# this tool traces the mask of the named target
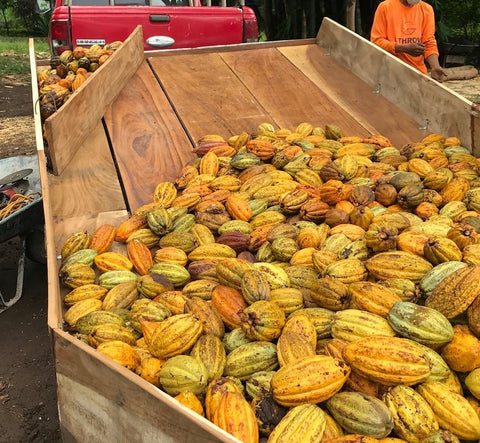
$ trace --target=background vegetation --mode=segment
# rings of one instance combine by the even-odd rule
[[[349,7],[354,13],[353,26],[356,33],[368,38],[373,20],[374,13],[380,0],[244,0],[247,5],[254,7],[259,21],[260,34],[264,40],[279,40],[315,37],[324,17],[329,17],[341,24],[347,25],[347,11]],[[0,0],[0,75],[8,69],[20,70],[24,69],[28,70],[28,59],[22,60],[28,52],[27,36],[46,37],[48,30],[49,14],[39,15],[35,10],[36,0]],[[480,44],[480,0],[425,0],[434,7],[437,23],[437,37],[441,54],[446,42]],[[227,4],[234,7],[238,0],[228,0]],[[5,54],[17,54],[9,59],[5,60]],[[212,4],[221,4],[221,0],[212,0]],[[46,40],[39,39],[36,43],[36,47]],[[350,27],[352,28],[352,16],[350,16]]]

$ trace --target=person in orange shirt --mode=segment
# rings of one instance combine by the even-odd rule
[[[446,74],[439,63],[438,57],[439,53],[435,37],[435,27],[434,12],[432,6],[420,0],[385,0],[379,4],[375,14],[371,32],[371,41],[383,49],[391,53],[423,73],[427,74],[426,60],[430,68],[431,77],[438,81],[446,80]]]

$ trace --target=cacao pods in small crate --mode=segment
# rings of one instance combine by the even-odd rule
[[[158,183],[150,201],[119,226],[102,225],[94,232],[72,233],[63,246],[59,280],[71,291],[64,295],[66,329],[84,341],[244,442],[256,442],[262,437],[271,442],[298,441],[474,441],[480,439],[480,243],[480,163],[456,138],[433,134],[401,147],[394,147],[386,137],[377,134],[367,139],[344,135],[336,125],[318,127],[302,122],[294,131],[260,123],[255,134],[245,132],[225,140],[221,135],[205,135],[194,150],[199,156],[179,172],[174,182]]]

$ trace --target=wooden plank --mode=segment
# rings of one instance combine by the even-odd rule
[[[155,186],[162,181],[173,181],[178,170],[195,157],[192,151],[192,144],[151,70],[145,61],[118,97],[111,108],[106,112],[105,119],[120,174],[127,198],[129,209],[134,210],[143,204],[151,202]]]
[[[472,129],[471,127],[473,144],[472,152],[476,157],[480,157],[480,105],[472,103],[472,111],[471,115]]]
[[[371,134],[383,134],[391,140],[394,146],[402,147],[405,143],[422,140],[430,131],[419,129],[419,124],[394,104],[381,95],[372,90],[372,87],[341,65],[333,58],[327,55],[324,50],[317,45],[305,45],[295,47],[280,47],[279,51],[285,56],[326,94]]]
[[[125,209],[124,199],[103,127],[102,123],[98,122],[97,126],[92,130],[88,139],[80,147],[69,164],[63,171],[60,176],[50,176],[49,181],[51,196],[51,208],[53,216],[56,221],[79,216],[95,217],[98,213]]]
[[[160,56],[161,57],[175,56],[187,54],[189,55],[200,54],[206,54],[226,52],[243,51],[248,50],[249,52],[268,48],[274,48],[317,43],[315,38],[306,38],[304,39],[282,40],[248,43],[244,43],[233,45],[222,45],[211,47],[184,48],[174,49],[168,49],[145,51],[145,55],[149,58]]]
[[[81,88],[74,92],[67,102],[56,112],[45,121],[45,128],[48,147],[48,153],[54,175],[59,175],[81,147],[82,143],[89,138],[91,132],[104,114],[105,110],[113,101],[126,84],[144,58],[143,49],[143,36],[141,26],[138,26],[112,57],[107,60],[94,74],[88,78]]]
[[[59,327],[62,325],[61,308],[62,303],[60,295],[57,268],[55,264],[56,257],[55,238],[55,226],[51,209],[51,200],[46,163],[47,161],[45,155],[39,104],[38,100],[37,71],[33,39],[29,39],[29,51],[32,91],[34,121],[36,142],[40,179],[42,187],[42,196],[44,212],[44,217],[45,247],[47,258],[47,275],[48,297],[48,311],[47,316],[49,326]]]
[[[421,126],[427,126],[431,132],[440,133],[446,136],[458,136],[464,145],[470,149],[474,148],[471,133],[471,103],[445,86],[422,74],[412,67],[353,32],[325,17],[317,36],[317,43],[336,60],[359,77],[374,89],[378,89],[385,98],[396,105],[415,120]]]
[[[243,131],[254,132],[259,123],[269,122],[281,127],[294,128],[304,120],[317,124],[333,123],[356,133],[367,135],[366,131],[352,118],[329,98],[273,47],[254,51],[236,51],[213,54],[172,57],[164,59],[157,57],[149,60],[180,117],[194,139],[207,133],[217,133],[226,137]],[[195,83],[190,78],[193,71],[195,76]],[[212,84],[213,76],[217,80]]]
[[[222,53],[221,56],[262,106],[272,117],[279,127],[294,129],[300,122],[309,122],[317,126],[328,124],[335,124],[342,128],[346,134],[357,134],[364,137],[369,133],[340,106],[329,98],[317,85],[296,67],[275,48],[270,48],[261,51]]]
[[[64,441],[86,441],[130,442],[141,441],[145,443],[164,442],[204,443],[219,442],[238,443],[237,439],[228,434],[137,375],[121,366],[63,331],[56,329],[52,331],[56,364],[59,412]]]
[[[254,132],[259,123],[272,121],[265,109],[259,104],[254,96],[237,77],[236,72],[229,67],[217,53],[179,55],[175,57],[156,57],[147,59],[155,72],[180,118],[184,123],[191,137],[194,141],[206,134],[218,134],[225,137],[245,131]],[[251,73],[256,79],[256,73],[252,68]]]

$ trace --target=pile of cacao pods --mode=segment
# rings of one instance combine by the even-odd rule
[[[118,226],[103,224],[93,232],[73,232],[62,247],[59,277],[65,288],[65,326],[76,337],[137,374],[242,441],[294,442],[439,442],[478,441],[480,437],[480,162],[455,138],[434,134],[396,149],[385,136],[347,137],[334,124],[319,128],[303,122],[294,131],[262,123],[254,135],[244,132],[226,140],[220,135],[207,135],[197,142],[197,158],[178,172],[175,181],[157,184],[151,203],[142,206]]]
[[[44,121],[63,105],[67,101],[71,94],[79,88],[91,74],[97,70],[121,45],[122,41],[116,41],[102,46],[95,44],[88,48],[78,46],[72,50],[67,50],[63,52],[57,57],[51,59],[49,67],[40,69],[37,73],[41,116]]]

